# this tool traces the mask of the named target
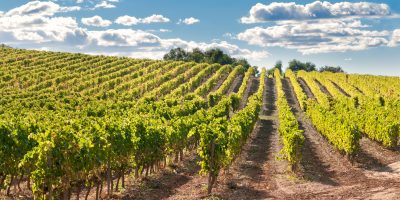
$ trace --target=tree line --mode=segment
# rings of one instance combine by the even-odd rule
[[[294,59],[290,61],[289,61],[287,70],[288,69],[289,69],[294,72],[302,70],[309,72],[314,71],[324,72],[326,71],[336,73],[340,73],[345,71],[339,66],[335,67],[331,66],[326,66],[320,67],[318,70],[315,64],[311,62],[302,62],[298,60]],[[268,71],[268,74],[274,74],[275,69],[278,69],[282,74],[282,70],[283,66],[282,61],[277,61],[273,68]]]
[[[212,64],[217,63],[223,65],[229,64],[233,66],[237,66],[239,65],[243,66],[246,70],[250,67],[250,65],[246,59],[240,59],[234,58],[229,55],[225,53],[220,49],[216,48],[203,51],[198,48],[196,48],[191,51],[187,51],[181,48],[173,48],[175,49],[171,49],[168,53],[164,55],[163,59],[165,60],[186,61],[192,61],[198,63],[208,63]]]

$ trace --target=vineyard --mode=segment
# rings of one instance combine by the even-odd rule
[[[8,48],[0,48],[0,199],[198,199],[212,197],[227,199],[343,199],[351,198],[400,199],[400,77],[392,77],[323,72],[288,71],[281,73],[278,69],[269,78],[265,69],[248,68],[237,66],[177,61],[166,61],[27,50]]]

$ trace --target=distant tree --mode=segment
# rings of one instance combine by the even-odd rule
[[[220,49],[210,49],[205,52],[206,58],[206,62],[211,63],[219,63],[224,65],[227,64],[233,64],[234,59],[230,57],[230,56],[226,54]]]
[[[181,48],[174,48],[176,49],[171,49],[169,53],[165,54],[163,58],[165,59],[163,60],[178,60],[187,61],[188,59],[188,53],[184,50]]]
[[[205,58],[204,52],[199,49],[200,48],[194,48],[192,52],[188,52],[188,59],[191,61],[198,62],[196,63],[204,62],[204,56]]]
[[[282,68],[283,64],[282,66],[282,61],[278,60],[275,65],[274,68],[275,69],[279,69],[279,70],[282,74]]]
[[[248,62],[247,60],[242,58],[243,59],[233,59],[236,61],[234,62],[236,65],[240,65],[242,66],[246,69],[250,68],[251,66]],[[256,66],[255,68],[257,68]]]
[[[312,71],[316,71],[316,67],[314,63],[308,62],[304,63],[295,59],[289,62],[289,67],[287,68],[293,70],[291,71],[295,71],[304,70],[309,72]]]
[[[2,44],[1,43],[0,48],[11,48],[11,47],[5,44]]]
[[[327,71],[330,72],[337,73],[344,72],[344,70],[339,66],[335,67],[329,66],[326,66],[322,67],[318,70],[321,72]]]
[[[269,75],[273,75],[273,74],[276,68],[277,69],[282,73],[282,68],[283,66],[282,61],[278,60],[274,66],[274,67],[268,70],[267,73]]]
[[[185,51],[184,49],[180,48],[174,48],[176,49],[171,49],[168,53],[164,55],[163,59],[166,60],[172,60],[189,61],[193,61],[198,63],[203,62],[210,63],[210,64],[214,63],[218,63],[222,65],[230,64],[234,66],[242,65],[242,66],[246,68],[246,69],[250,67],[250,65],[246,59],[237,59],[232,57],[225,53],[220,49],[216,48],[205,51],[204,52],[198,48],[196,48],[191,51]]]

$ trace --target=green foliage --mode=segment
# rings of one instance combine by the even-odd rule
[[[322,92],[320,88],[315,81],[316,77],[316,73],[308,73],[304,71],[299,71],[298,76],[304,79],[310,88],[319,103],[319,104],[311,100],[308,101],[306,112],[317,129],[324,136],[339,150],[348,155],[353,155],[357,153],[359,149],[359,141],[361,138],[361,133],[358,128],[356,122],[357,113],[352,110],[353,101],[349,99],[338,99],[328,98],[328,96]]]
[[[247,70],[243,79],[242,84],[239,89],[237,93],[237,95],[241,98],[243,98],[245,92],[248,84],[251,79],[255,74],[256,71],[254,67],[252,67]]]
[[[232,57],[227,54],[225,54],[222,50],[217,48],[213,49],[210,49],[206,51],[203,51],[197,48],[196,48],[191,51],[185,51],[184,49],[180,48],[173,48],[175,49],[171,49],[168,53],[163,56],[164,60],[185,61],[191,61],[199,63],[203,62],[204,63],[211,63],[209,64],[217,63],[222,65],[226,65],[229,64],[233,66],[242,66],[246,69],[247,69],[251,66],[250,65],[246,59],[237,59]]]
[[[299,125],[297,120],[293,113],[292,114],[291,108],[288,103],[284,92],[280,73],[279,69],[275,69],[275,73],[274,73],[276,81],[277,93],[278,98],[277,100],[277,104],[279,116],[279,132],[283,142],[283,147],[281,151],[283,158],[287,160],[292,167],[292,168],[296,168],[296,166],[300,163],[302,156],[301,152],[304,141],[303,131],[299,129]]]
[[[346,116],[344,112],[340,112],[340,105],[339,104],[335,106],[335,109],[329,110],[317,104],[313,101],[309,101],[309,103],[307,106],[307,115],[308,115],[319,132],[323,135],[339,150],[343,152],[348,155],[353,155],[357,153],[359,149],[359,141],[361,138],[361,134],[352,120],[352,117]]]
[[[291,84],[293,88],[300,106],[300,108],[304,111],[306,111],[307,100],[307,96],[303,91],[300,85],[297,81],[297,78],[295,74],[289,68],[285,73],[285,77],[289,78]]]
[[[303,70],[308,72],[312,71],[316,71],[316,67],[314,63],[308,62],[304,63],[295,59],[293,61],[292,59],[289,63],[288,69],[292,70],[292,71],[296,72],[300,70]]]
[[[319,68],[319,72],[327,72],[340,73],[344,73],[344,70],[339,66],[335,67],[329,66],[326,66]]]

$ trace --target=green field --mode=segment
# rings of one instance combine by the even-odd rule
[[[124,180],[137,180],[141,177],[158,175],[174,164],[182,165],[184,159],[194,152],[195,164],[200,167],[191,178],[207,177],[207,186],[198,190],[200,194],[209,194],[215,186],[217,195],[225,199],[218,186],[219,177],[228,177],[226,170],[241,163],[240,155],[252,153],[247,147],[258,134],[277,135],[277,153],[270,162],[283,162],[289,173],[302,178],[308,169],[304,161],[314,161],[307,152],[308,144],[314,143],[303,123],[310,122],[310,128],[319,134],[312,137],[320,137],[344,160],[353,163],[352,167],[359,169],[357,163],[367,165],[359,156],[367,151],[371,157],[379,153],[375,148],[380,148],[390,156],[374,157],[385,165],[399,157],[400,120],[400,77],[392,77],[324,72],[287,71],[281,74],[278,69],[269,78],[265,69],[237,66],[177,61],[166,61],[41,51],[0,48],[0,198],[17,198],[54,199],[69,198],[75,194],[78,198],[100,198],[101,194],[121,199],[128,190]],[[259,148],[269,148],[270,139],[264,141],[266,146],[258,145]],[[254,156],[265,151],[254,150]]]

